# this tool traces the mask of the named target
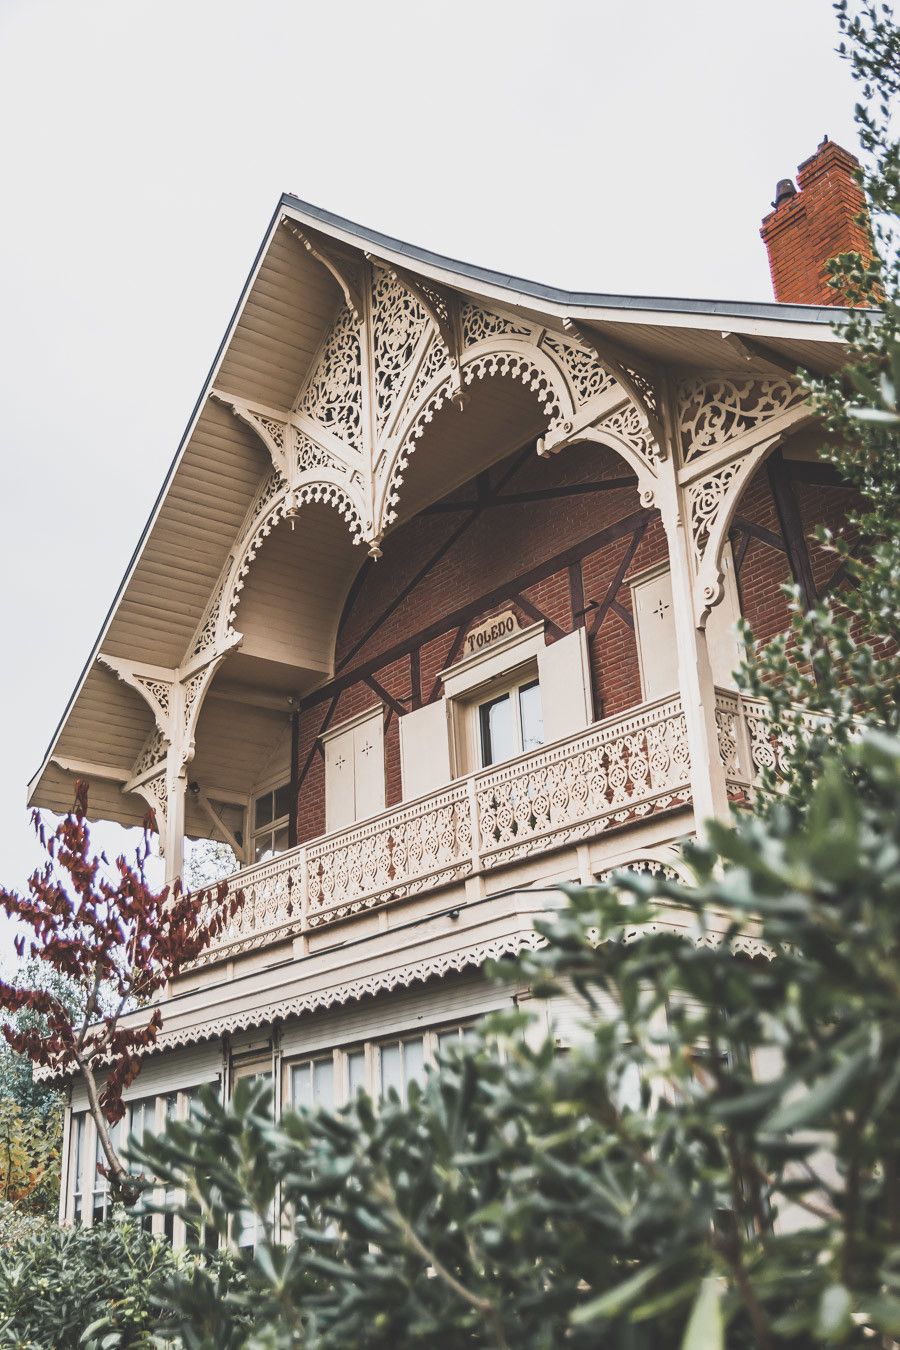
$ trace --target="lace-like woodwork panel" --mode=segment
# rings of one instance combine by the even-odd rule
[[[154,728],[145,742],[133,768],[133,776],[138,777],[165,759],[168,745],[167,739],[158,728]]]
[[[606,883],[618,872],[622,871],[657,877],[676,882],[681,880],[679,874],[675,868],[657,859],[646,857],[640,857],[616,866],[605,869],[597,874],[597,882]]]
[[[164,832],[166,819],[168,799],[168,786],[166,773],[164,768],[161,773],[149,779],[142,784],[139,791],[155,814],[157,827],[160,834]]]
[[[411,389],[408,400],[410,407],[415,407],[416,403],[442,371],[448,367],[449,359],[449,354],[443,340],[436,334],[428,348]]]
[[[335,456],[314,441],[302,431],[294,428],[295,463],[297,474],[311,473],[321,469],[326,469],[345,475],[348,467]]]
[[[476,787],[480,848],[483,867],[490,868],[578,839],[689,800],[689,754],[684,716],[679,701],[674,700],[651,711],[628,718],[501,769],[477,776]]]
[[[779,777],[784,776],[787,770],[787,759],[796,749],[796,734],[792,727],[773,723],[768,704],[758,699],[743,698],[742,702],[750,747],[750,755],[755,773],[767,770]],[[801,730],[804,737],[810,737],[828,727],[828,718],[824,715],[811,712],[803,712],[800,721]]]
[[[501,334],[514,335],[529,335],[530,329],[526,326],[517,324],[498,315],[484,310],[467,301],[463,306],[461,318],[462,324],[463,346],[468,347],[478,342]]]
[[[691,539],[695,560],[698,568],[703,557],[704,550],[726,496],[730,484],[738,477],[744,466],[744,461],[737,461],[687,487]]]
[[[658,465],[658,452],[643,416],[634,404],[630,403],[596,423],[598,432],[605,429],[631,446],[652,470]]]
[[[722,695],[717,695],[715,716],[718,748],[727,779],[735,779],[741,775],[741,767],[739,755],[739,727],[740,711],[738,699],[734,697],[726,700]]]
[[[243,897],[234,914],[227,917],[222,932],[206,954],[193,964],[207,964],[215,952],[227,947],[232,955],[263,945],[277,935],[286,938],[300,930],[302,923],[302,852],[292,851],[277,858],[242,871],[236,881],[237,893]],[[201,921],[207,922],[223,908],[212,895],[204,905],[201,914]]]
[[[345,443],[360,452],[362,448],[362,372],[359,334],[351,311],[345,306],[338,315],[300,404],[300,410],[337,436]]]
[[[541,344],[544,349],[549,351],[564,370],[575,397],[576,404],[581,406],[597,395],[612,387],[616,383],[592,353],[564,341],[555,335],[547,333],[544,337]]]
[[[722,379],[714,382],[690,381],[682,383],[678,390],[680,408],[679,427],[683,461],[687,463],[743,433],[752,429],[805,399],[805,393],[788,379],[752,379],[736,381]]]
[[[192,647],[192,655],[197,656],[215,647],[217,631],[221,614],[222,604],[227,575],[223,575],[220,579],[202,620]]]
[[[310,928],[334,921],[397,898],[468,875],[472,868],[471,828],[465,784],[460,784],[389,816],[383,817],[307,848],[307,912]]]
[[[430,320],[419,300],[404,286],[384,270],[375,268],[372,291],[372,332],[374,359],[374,388],[376,423],[379,434],[384,429],[396,400],[408,378],[421,338]]]

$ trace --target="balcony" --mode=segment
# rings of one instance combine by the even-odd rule
[[[446,788],[389,809],[346,830],[323,836],[234,874],[230,885],[243,891],[244,901],[200,963],[205,964],[325,927],[431,889],[455,882],[690,804],[689,756],[684,714],[677,695],[597,723],[583,732],[451,782]],[[766,765],[777,767],[779,754],[762,703],[719,689],[716,712],[718,738],[731,799],[747,801],[755,774]]]

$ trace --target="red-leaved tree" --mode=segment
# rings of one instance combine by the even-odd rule
[[[27,1009],[38,1015],[23,1026],[2,1026],[9,1045],[45,1070],[82,1076],[114,1196],[132,1204],[144,1185],[128,1172],[117,1152],[109,1128],[124,1116],[123,1092],[139,1074],[142,1054],[156,1041],[162,1022],[161,1011],[148,1005],[218,934],[243,897],[239,891],[226,898],[226,882],[211,890],[185,894],[179,881],[156,892],[145,881],[145,864],[150,851],[149,821],[132,865],[121,855],[111,866],[105,854],[92,854],[86,817],[88,785],[78,781],[74,808],[48,837],[38,811],[32,819],[48,860],[30,876],[25,895],[0,887],[0,904],[9,916],[34,931],[29,944],[24,933],[15,940],[20,957],[29,946],[30,955],[67,978],[83,994],[83,1011],[78,1016],[47,988],[15,986],[0,980],[0,1008],[14,1014]]]

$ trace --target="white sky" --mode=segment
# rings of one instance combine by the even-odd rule
[[[23,804],[25,794],[126,566],[282,189],[369,226],[458,258],[562,286],[627,293],[747,299],[772,298],[758,226],[780,177],[791,175],[824,134],[855,150],[850,73],[834,54],[835,26],[828,0],[555,0],[332,0],[327,4],[287,0],[0,0],[0,360],[3,565],[0,586],[0,881],[18,886],[37,859]]]

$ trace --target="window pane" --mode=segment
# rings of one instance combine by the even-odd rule
[[[381,1078],[381,1094],[386,1095],[392,1087],[402,1099],[403,1095],[403,1086],[401,1066],[401,1053],[399,1043],[381,1047],[380,1056]]]
[[[75,1123],[74,1148],[74,1188],[76,1195],[80,1195],[83,1187],[84,1155],[84,1142],[86,1114],[81,1112],[76,1118]]]
[[[539,683],[536,681],[519,689],[520,712],[522,728],[523,750],[527,752],[544,744],[544,734],[542,708]]]
[[[481,705],[479,710],[481,731],[482,761],[485,766],[504,761],[519,752],[516,745],[511,695],[507,694],[491,702]]]
[[[280,819],[290,814],[291,800],[291,785],[288,783],[276,788],[274,795],[274,819]]]
[[[275,831],[273,842],[273,849],[276,854],[281,853],[288,849],[289,845],[289,830],[286,826]]]
[[[424,1040],[422,1037],[404,1042],[404,1066],[405,1090],[413,1082],[423,1083],[425,1075],[424,1050]]]
[[[255,807],[254,827],[258,828],[269,824],[273,818],[272,812],[273,806],[273,794],[271,792],[260,795],[256,800]]]
[[[334,1069],[333,1058],[315,1061],[313,1065],[313,1095],[314,1105],[331,1110],[334,1105]]]
[[[273,856],[274,851],[273,842],[273,837],[271,833],[266,833],[256,836],[254,843],[254,861],[263,861]]]
[[[351,1097],[360,1090],[364,1090],[366,1086],[365,1073],[365,1055],[363,1050],[350,1052],[347,1057],[348,1073],[348,1089]]]
[[[459,1043],[459,1028],[454,1029],[441,1032],[438,1036],[438,1044],[440,1052],[446,1054],[455,1045]]]
[[[312,1107],[312,1091],[311,1068],[309,1064],[293,1066],[291,1073],[291,1101],[295,1109]]]

